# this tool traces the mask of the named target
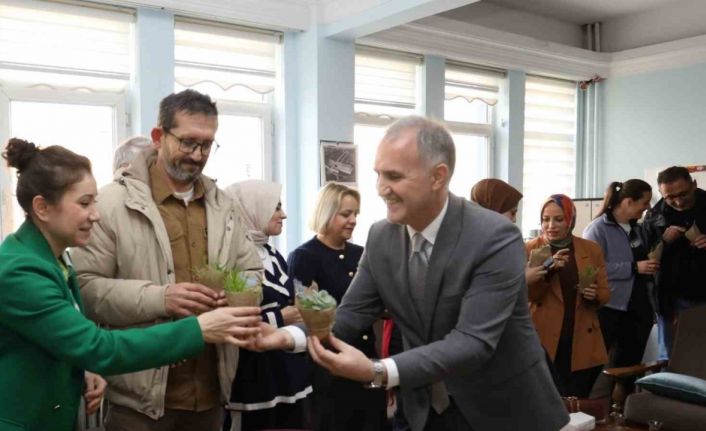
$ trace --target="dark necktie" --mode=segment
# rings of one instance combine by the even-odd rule
[[[409,259],[409,277],[412,297],[419,306],[421,304],[424,296],[424,288],[428,267],[428,263],[427,248],[430,243],[417,231],[412,238],[412,253]],[[421,307],[418,311],[422,311]]]
[[[412,253],[409,259],[409,278],[412,298],[420,314],[424,313],[423,308],[424,289],[429,265],[428,250],[431,245],[418,231],[412,238]],[[446,388],[443,382],[439,381],[431,385],[430,390],[432,408],[439,414],[443,413],[449,406],[450,402]]]

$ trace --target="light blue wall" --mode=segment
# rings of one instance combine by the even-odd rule
[[[640,75],[614,78],[606,80],[603,95],[602,161],[603,167],[599,190],[603,190],[610,181],[634,178],[643,178],[645,168],[685,164],[706,164],[706,84],[706,63],[682,68]]]
[[[524,133],[524,114],[526,73],[520,70],[508,70],[506,79],[501,82],[499,97],[496,112],[496,122],[495,139],[493,177],[502,179],[522,191],[523,175]]]
[[[290,218],[287,224],[287,243],[284,251],[291,251],[314,234],[308,228],[308,219],[313,208],[320,185],[319,140],[353,141],[354,111],[354,72],[355,48],[352,41],[341,41],[323,37],[320,28],[315,27],[303,32],[286,32],[284,38],[284,66],[295,73],[288,74],[285,70],[284,83],[286,94],[285,108],[286,126],[292,131],[285,133],[283,144],[286,148],[286,200]]]
[[[442,57],[426,55],[420,71],[420,82],[419,86],[420,93],[419,98],[420,112],[429,117],[437,119],[444,119],[445,87],[445,59]]]
[[[135,57],[132,87],[132,134],[150,136],[151,129],[157,125],[159,102],[174,91],[174,15],[168,11],[146,8],[138,8],[135,29]]]

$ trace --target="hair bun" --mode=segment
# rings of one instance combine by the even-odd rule
[[[17,138],[11,138],[6,146],[3,156],[7,161],[9,166],[15,168],[21,173],[28,164],[40,151],[38,147],[33,143]]]

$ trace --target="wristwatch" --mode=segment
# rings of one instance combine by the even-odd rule
[[[372,381],[365,385],[366,388],[371,389],[384,388],[386,384],[385,379],[385,367],[383,363],[376,359],[373,363],[373,371],[374,375]]]

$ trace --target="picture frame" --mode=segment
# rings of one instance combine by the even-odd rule
[[[357,186],[357,146],[351,142],[320,140],[320,182],[322,186],[328,182],[333,181],[350,186]]]

